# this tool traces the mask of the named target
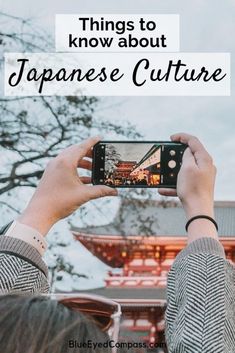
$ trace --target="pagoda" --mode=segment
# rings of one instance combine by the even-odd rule
[[[104,287],[86,291],[111,298],[119,302],[122,306],[123,316],[122,326],[136,333],[140,339],[153,344],[157,347],[162,347],[165,352],[164,327],[164,315],[166,304],[166,291],[167,275],[176,256],[187,244],[187,240],[184,227],[186,221],[183,210],[179,203],[170,201],[138,200],[123,200],[116,216],[112,223],[102,226],[80,228],[72,227],[73,236],[79,241],[95,256],[111,268],[106,275]],[[215,213],[219,226],[219,235],[229,261],[235,262],[235,202],[221,202],[215,202]]]
[[[114,170],[113,177],[116,178],[128,178],[130,174],[137,162],[135,161],[119,161],[116,165],[115,172]]]

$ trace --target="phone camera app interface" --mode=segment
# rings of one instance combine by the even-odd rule
[[[121,186],[121,185],[128,186],[140,185],[145,186],[155,186],[160,184],[161,180],[161,145],[149,143],[130,143],[132,144],[124,143],[109,143],[105,145],[105,167],[104,180],[106,185]]]

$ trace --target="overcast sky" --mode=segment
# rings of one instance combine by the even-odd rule
[[[235,160],[234,156],[235,146],[235,121],[234,80],[232,80],[232,97],[132,97],[104,98],[103,105],[110,108],[100,110],[100,114],[104,115],[113,120],[118,119],[127,119],[134,123],[144,135],[146,139],[167,140],[171,134],[180,130],[194,134],[201,138],[213,156],[218,169],[216,192],[216,198],[222,200],[235,200],[235,194],[233,183],[235,172]],[[234,61],[235,43],[234,39],[235,27],[235,0],[196,0],[192,1],[184,0],[173,1],[145,0],[88,0],[84,1],[72,0],[57,1],[53,0],[42,0],[38,1],[26,0],[16,1],[12,0],[0,0],[1,10],[18,16],[34,17],[52,36],[54,32],[54,17],[56,13],[134,13],[138,14],[149,13],[175,13],[180,14],[180,40],[181,52],[232,52],[232,79],[235,66]]]
[[[117,153],[120,154],[120,160],[131,161],[135,161],[137,162],[141,160],[144,156],[150,149],[153,145],[154,144],[130,144],[132,145],[126,144],[112,144],[116,149]]]

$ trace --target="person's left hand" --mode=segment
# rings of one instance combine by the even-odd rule
[[[61,219],[66,217],[71,214],[80,206],[90,200],[106,196],[117,196],[117,191],[113,188],[102,185],[87,185],[91,183],[91,177],[79,176],[77,168],[82,168],[90,171],[92,166],[92,162],[83,157],[91,157],[92,147],[101,139],[98,137],[92,137],[80,144],[71,146],[62,151],[58,156],[49,162],[47,166],[36,190],[26,209],[19,218],[20,222],[28,225],[38,230],[41,234],[45,235],[49,230],[51,226]]]

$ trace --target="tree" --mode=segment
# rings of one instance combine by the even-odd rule
[[[112,144],[108,144],[105,148],[105,171],[107,174],[107,176],[114,171],[116,164],[117,164],[121,157],[121,155],[117,152],[117,148]]]
[[[111,132],[118,135],[129,136],[134,138],[138,135],[134,127],[127,123],[122,124],[106,120],[96,116],[95,111],[98,105],[98,99],[95,97],[74,97],[70,96],[64,97],[48,97],[41,96],[37,97],[20,97],[0,98],[0,145],[3,151],[10,151],[11,161],[0,173],[0,195],[12,190],[17,187],[26,186],[35,187],[39,178],[41,177],[46,162],[49,158],[53,157],[63,148],[86,138],[90,135],[100,133]],[[0,32],[0,41],[4,51],[17,50],[28,51],[49,49],[51,43],[47,36],[40,30],[35,31],[32,21],[15,17],[0,13],[0,24],[5,22],[8,18],[10,25],[7,26],[13,29],[5,32]],[[18,32],[12,28],[21,28]]]
[[[22,204],[17,210],[16,201],[19,190],[36,187],[49,158],[56,156],[59,151],[67,146],[80,141],[91,135],[110,132],[114,136],[125,136],[133,138],[139,136],[134,127],[127,123],[122,123],[104,119],[96,114],[100,103],[96,97],[77,97],[73,96],[61,97],[46,97],[42,96],[36,97],[0,97],[0,140],[1,160],[0,183],[1,206],[8,209],[11,213],[21,210]],[[46,51],[52,49],[52,41],[46,32],[35,26],[32,20],[20,18],[0,13],[0,28],[5,29],[0,32],[0,41],[1,47],[5,52],[14,51],[28,52],[37,51]],[[73,275],[73,267],[62,261],[63,257],[59,255],[51,267],[52,277],[62,269]],[[3,69],[2,61],[0,69]]]
[[[11,158],[11,162],[0,172],[0,195],[12,190],[17,187],[35,187],[42,174],[46,161],[50,158],[56,156],[61,149],[86,138],[90,135],[108,131],[124,135],[131,134],[136,137],[133,127],[124,126],[104,120],[95,116],[95,108],[98,103],[97,98],[93,97],[41,97],[20,97],[5,99],[0,99],[0,115],[1,119],[0,132],[0,145],[2,149],[10,152]]]

